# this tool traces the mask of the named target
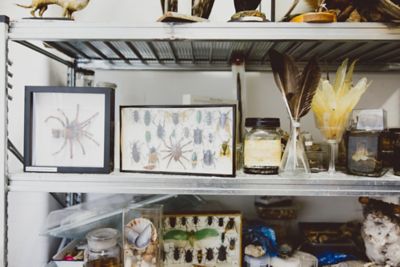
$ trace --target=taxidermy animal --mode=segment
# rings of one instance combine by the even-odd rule
[[[32,2],[30,5],[26,5],[18,4],[17,5],[24,8],[30,8],[32,12],[30,12],[33,17],[36,17],[36,11],[39,11],[39,16],[42,17],[45,12],[48,8],[49,5],[53,5],[54,4],[59,6],[64,9],[63,10],[63,17],[70,18],[72,18],[72,14],[76,11],[82,10],[83,9],[88,5],[90,0],[32,0]]]
[[[400,206],[373,199],[363,197],[358,200],[363,204],[364,216],[365,219],[361,231],[362,236],[366,249],[366,254],[369,259],[375,263],[383,266],[400,267]]]
[[[275,81],[284,98],[285,104],[292,121],[299,121],[301,117],[305,116],[311,108],[311,104],[319,83],[321,75],[321,72],[318,64],[316,58],[311,59],[301,74],[292,57],[286,54],[283,54],[275,50],[271,50],[269,54],[270,56],[271,65]]]

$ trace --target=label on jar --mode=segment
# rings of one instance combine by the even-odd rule
[[[244,164],[246,167],[271,166],[279,166],[281,159],[281,140],[245,140],[244,151]]]

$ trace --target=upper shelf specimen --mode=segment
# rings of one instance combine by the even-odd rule
[[[247,71],[270,71],[268,54],[271,48],[292,55],[297,62],[307,62],[312,56],[317,55],[321,63],[328,63],[335,66],[346,58],[359,58],[359,70],[385,70],[398,69],[400,61],[400,27],[393,27],[378,23],[343,23],[327,24],[285,23],[220,23],[174,24],[156,23],[140,26],[127,26],[59,21],[18,21],[11,24],[9,38],[32,48],[41,46],[35,42],[45,42],[46,46],[54,48],[45,50],[53,54],[63,54],[76,60],[79,67],[98,69],[179,69],[202,70],[230,70],[232,58],[240,57],[245,59]]]

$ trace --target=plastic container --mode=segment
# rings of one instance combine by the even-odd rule
[[[245,173],[256,174],[278,174],[282,153],[281,136],[279,132],[280,122],[279,118],[247,118],[244,126],[250,130],[246,134],[244,142],[244,151],[243,155],[244,161],[244,167],[243,169]]]
[[[85,267],[121,267],[121,250],[118,244],[119,231],[111,228],[101,228],[88,233],[87,238],[88,245],[85,251]]]

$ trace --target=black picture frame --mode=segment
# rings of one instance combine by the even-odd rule
[[[115,93],[112,88],[98,87],[66,87],[44,86],[25,86],[25,100],[24,123],[24,172],[31,172],[58,173],[103,173],[108,174],[114,170],[114,137]],[[105,96],[104,119],[104,154],[102,167],[81,167],[51,166],[32,166],[33,152],[33,142],[32,138],[33,134],[33,113],[34,103],[33,99],[35,94],[47,94],[45,93],[54,94],[60,93],[67,94],[76,94],[79,98],[79,94],[101,94]]]
[[[119,147],[120,163],[120,172],[129,173],[136,173],[157,174],[180,175],[197,176],[220,177],[236,177],[236,126],[237,120],[236,116],[237,110],[235,104],[214,104],[210,105],[124,105],[119,107],[120,129],[120,142]],[[208,108],[230,108],[232,113],[232,124],[231,129],[232,133],[232,137],[230,141],[230,144],[232,148],[232,170],[230,174],[221,174],[211,173],[203,172],[205,173],[193,172],[183,172],[163,171],[141,170],[125,170],[123,167],[123,154],[122,149],[123,141],[122,143],[123,134],[122,130],[123,124],[123,118],[122,111],[127,108],[157,109],[175,109]]]

